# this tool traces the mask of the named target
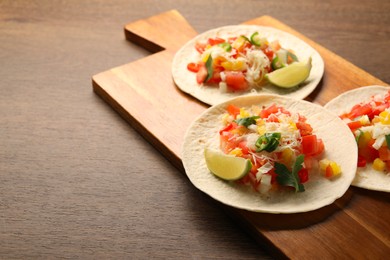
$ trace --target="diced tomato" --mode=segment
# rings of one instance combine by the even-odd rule
[[[226,80],[225,81],[228,87],[234,91],[239,91],[246,90],[249,86],[242,71],[225,71]]]
[[[221,38],[217,37],[215,38],[209,38],[208,40],[208,44],[210,44],[212,46],[225,42],[225,40]]]
[[[224,131],[220,136],[220,147],[222,151],[226,154],[227,154],[235,148],[237,147],[236,140],[236,139],[233,134],[227,131]]]
[[[387,146],[384,146],[380,147],[378,151],[379,155],[379,158],[383,161],[389,161],[390,159],[390,151]]]
[[[305,122],[300,121],[296,123],[296,127],[297,127],[301,135],[301,136],[305,136],[313,134],[312,133],[313,129],[310,124],[309,124]]]
[[[347,124],[351,131],[354,131],[359,128],[362,127],[362,123],[358,120],[359,121],[352,121],[348,123]]]
[[[274,184],[276,181],[277,176],[278,176],[275,171],[274,168],[270,170],[267,174],[271,175],[271,184]]]
[[[225,132],[230,131],[236,128],[237,128],[238,124],[237,126],[237,123],[233,122],[227,125],[222,129],[219,131],[219,134],[222,135],[224,131]]]
[[[206,80],[208,72],[207,73],[207,69],[205,63],[199,63],[199,68],[196,76],[196,80],[198,84],[201,84]]]
[[[273,114],[278,113],[279,109],[276,105],[277,104],[273,104],[267,108],[264,108],[260,113],[260,117],[264,119],[268,118],[271,114]]]
[[[387,103],[383,104],[379,104],[375,106],[372,110],[372,111],[368,116],[370,120],[374,118],[376,116],[377,116],[387,108],[389,108],[390,107],[390,103]]]
[[[234,117],[235,119],[240,113],[240,108],[234,105],[230,104],[229,104],[227,108],[228,113]]]
[[[348,115],[348,117],[352,120],[359,116],[368,115],[372,113],[372,108],[370,104],[366,104],[362,105],[360,104],[358,104],[353,107]]]
[[[325,147],[323,142],[322,139],[317,138],[317,151],[314,155],[314,156],[319,155],[325,150]]]
[[[199,64],[191,62],[191,64],[190,62],[187,66],[187,68],[189,71],[197,73],[199,70]]]
[[[247,143],[246,141],[242,141],[238,143],[238,146],[241,150],[244,155],[250,154],[249,153],[250,151],[248,147],[247,148]]]
[[[375,139],[370,139],[367,144],[367,145],[360,147],[359,147],[358,151],[359,155],[363,156],[367,161],[367,162],[371,162],[375,159],[379,157],[379,151],[372,147],[373,143],[374,145]]]
[[[309,177],[308,170],[306,168],[302,168],[298,173],[299,178],[301,183],[304,183],[308,181]]]
[[[195,44],[195,48],[201,55],[205,50],[207,45],[204,43],[196,42]]]
[[[263,50],[264,53],[271,62],[274,56],[274,52],[271,48],[267,48]]]
[[[367,163],[366,159],[362,156],[360,155],[358,155],[358,159],[357,166],[360,167],[365,167]]]
[[[209,83],[217,83],[221,82],[221,78],[220,74],[221,70],[220,68],[214,68],[213,70],[213,74],[211,78],[206,82]]]
[[[312,155],[316,154],[318,150],[318,146],[317,137],[316,135],[305,135],[307,136],[302,136],[302,142],[301,140],[302,148],[302,153],[306,155]]]

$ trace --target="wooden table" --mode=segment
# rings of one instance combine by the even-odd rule
[[[0,2],[0,172],[0,258],[137,258],[253,259],[269,257],[268,245],[263,241],[255,241],[223,207],[193,187],[189,180],[110,107],[91,91],[91,77],[101,71],[132,62],[149,55],[148,51],[126,40],[123,30],[125,24],[176,8],[199,33],[218,26],[241,23],[263,15],[271,15],[318,43],[383,81],[389,83],[390,4],[383,1],[374,1],[364,4],[357,0],[346,0],[337,5],[320,1],[295,1],[291,3],[283,1],[199,1],[190,4],[179,1],[124,1],[4,1]],[[359,191],[359,196],[372,196],[371,192]],[[312,251],[316,248],[297,248],[297,250]],[[340,252],[339,258],[348,256]]]

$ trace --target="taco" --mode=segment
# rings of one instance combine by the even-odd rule
[[[211,105],[219,103],[240,95],[255,94],[259,93],[277,94],[302,99],[309,95],[316,87],[322,77],[324,70],[324,63],[319,53],[305,42],[290,34],[271,27],[250,25],[238,25],[221,27],[202,33],[188,42],[175,54],[172,65],[172,77],[178,88],[203,102]],[[309,67],[301,73],[297,73],[292,68],[289,78],[297,77],[304,81],[298,85],[278,87],[270,83],[268,75],[295,65],[302,65],[297,67]]]
[[[269,95],[261,94],[238,97],[210,107],[195,120],[186,132],[182,153],[182,160],[186,173],[190,180],[196,187],[220,202],[233,207],[257,212],[280,213],[291,213],[311,211],[330,204],[343,195],[351,184],[356,172],[357,150],[354,138],[346,125],[334,114],[320,106],[309,102],[276,95]],[[253,166],[247,174],[238,180],[227,181],[218,177],[209,170],[204,153],[208,149],[218,150],[222,153],[249,158]],[[315,136],[314,142],[307,141],[304,149],[302,144],[303,136],[308,136],[310,140]],[[287,181],[278,178],[293,178],[297,185],[292,185]],[[289,150],[286,158],[283,150]],[[337,171],[333,172],[333,165],[337,166]],[[301,169],[306,169],[306,173],[299,173]],[[325,167],[321,166],[327,162]]]
[[[340,116],[349,127],[355,136],[359,154],[358,159],[358,167],[356,176],[351,185],[367,189],[390,192],[390,87],[380,86],[370,86],[362,87],[346,92],[327,103],[324,107]]]

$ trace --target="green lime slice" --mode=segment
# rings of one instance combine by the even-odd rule
[[[232,181],[237,180],[243,177],[251,170],[252,164],[250,160],[241,157],[237,157],[232,155],[227,155],[219,151],[208,148],[205,148],[204,153],[205,158],[207,167],[214,175],[224,180]]]
[[[296,86],[305,81],[309,77],[312,66],[311,61],[312,61],[311,56],[307,62],[295,62],[290,65],[276,70],[266,75],[266,77],[270,83],[279,87],[286,88],[291,88]]]

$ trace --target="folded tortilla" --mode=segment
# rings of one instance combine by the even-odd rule
[[[326,104],[325,107],[338,115],[340,115],[346,112],[350,111],[353,106],[361,102],[366,101],[372,96],[378,94],[385,94],[390,90],[390,86],[380,86],[374,85],[372,86],[362,87],[348,91],[335,98]],[[366,167],[358,167],[357,170],[356,178],[353,180],[352,185],[358,187],[371,190],[375,190],[379,191],[390,192],[390,172],[378,172],[372,168],[372,163],[367,163]]]
[[[276,94],[301,99],[305,98],[315,89],[322,77],[324,72],[324,63],[319,53],[307,43],[296,37],[288,33],[271,27],[251,25],[235,25],[217,28],[207,31],[194,38],[187,43],[175,54],[172,65],[172,73],[173,79],[179,89],[188,94],[207,104],[213,105],[227,100],[236,96],[254,94]],[[283,48],[288,49],[293,49],[300,61],[306,61],[312,56],[312,68],[308,79],[298,86],[290,89],[281,88],[268,84],[259,89],[254,89],[244,92],[232,92],[222,93],[217,86],[210,87],[210,86],[199,85],[196,81],[196,73],[190,72],[187,68],[187,64],[191,62],[198,62],[200,58],[199,54],[195,49],[195,45],[197,41],[205,42],[209,38],[219,37],[226,39],[230,37],[237,37],[241,35],[249,36],[256,31],[262,36],[266,37],[271,42],[278,39]]]
[[[312,211],[332,203],[346,192],[355,175],[357,166],[357,148],[353,134],[340,118],[331,112],[320,106],[309,102],[275,95],[263,95],[265,94],[238,97],[211,107],[204,112],[194,121],[186,132],[182,152],[182,160],[187,176],[196,187],[218,201],[230,206],[251,211],[273,213],[291,213]],[[335,161],[341,166],[342,172],[341,176],[333,179],[327,179],[319,173],[310,174],[310,179],[305,185],[305,191],[296,193],[292,191],[277,191],[266,194],[266,195],[256,192],[250,187],[222,180],[214,176],[207,168],[203,152],[205,147],[219,149],[219,131],[222,126],[221,119],[229,103],[241,107],[249,107],[253,105],[268,106],[274,103],[280,105],[292,112],[298,113],[306,117],[308,122],[313,128],[316,135],[324,141],[325,149],[324,158]]]

